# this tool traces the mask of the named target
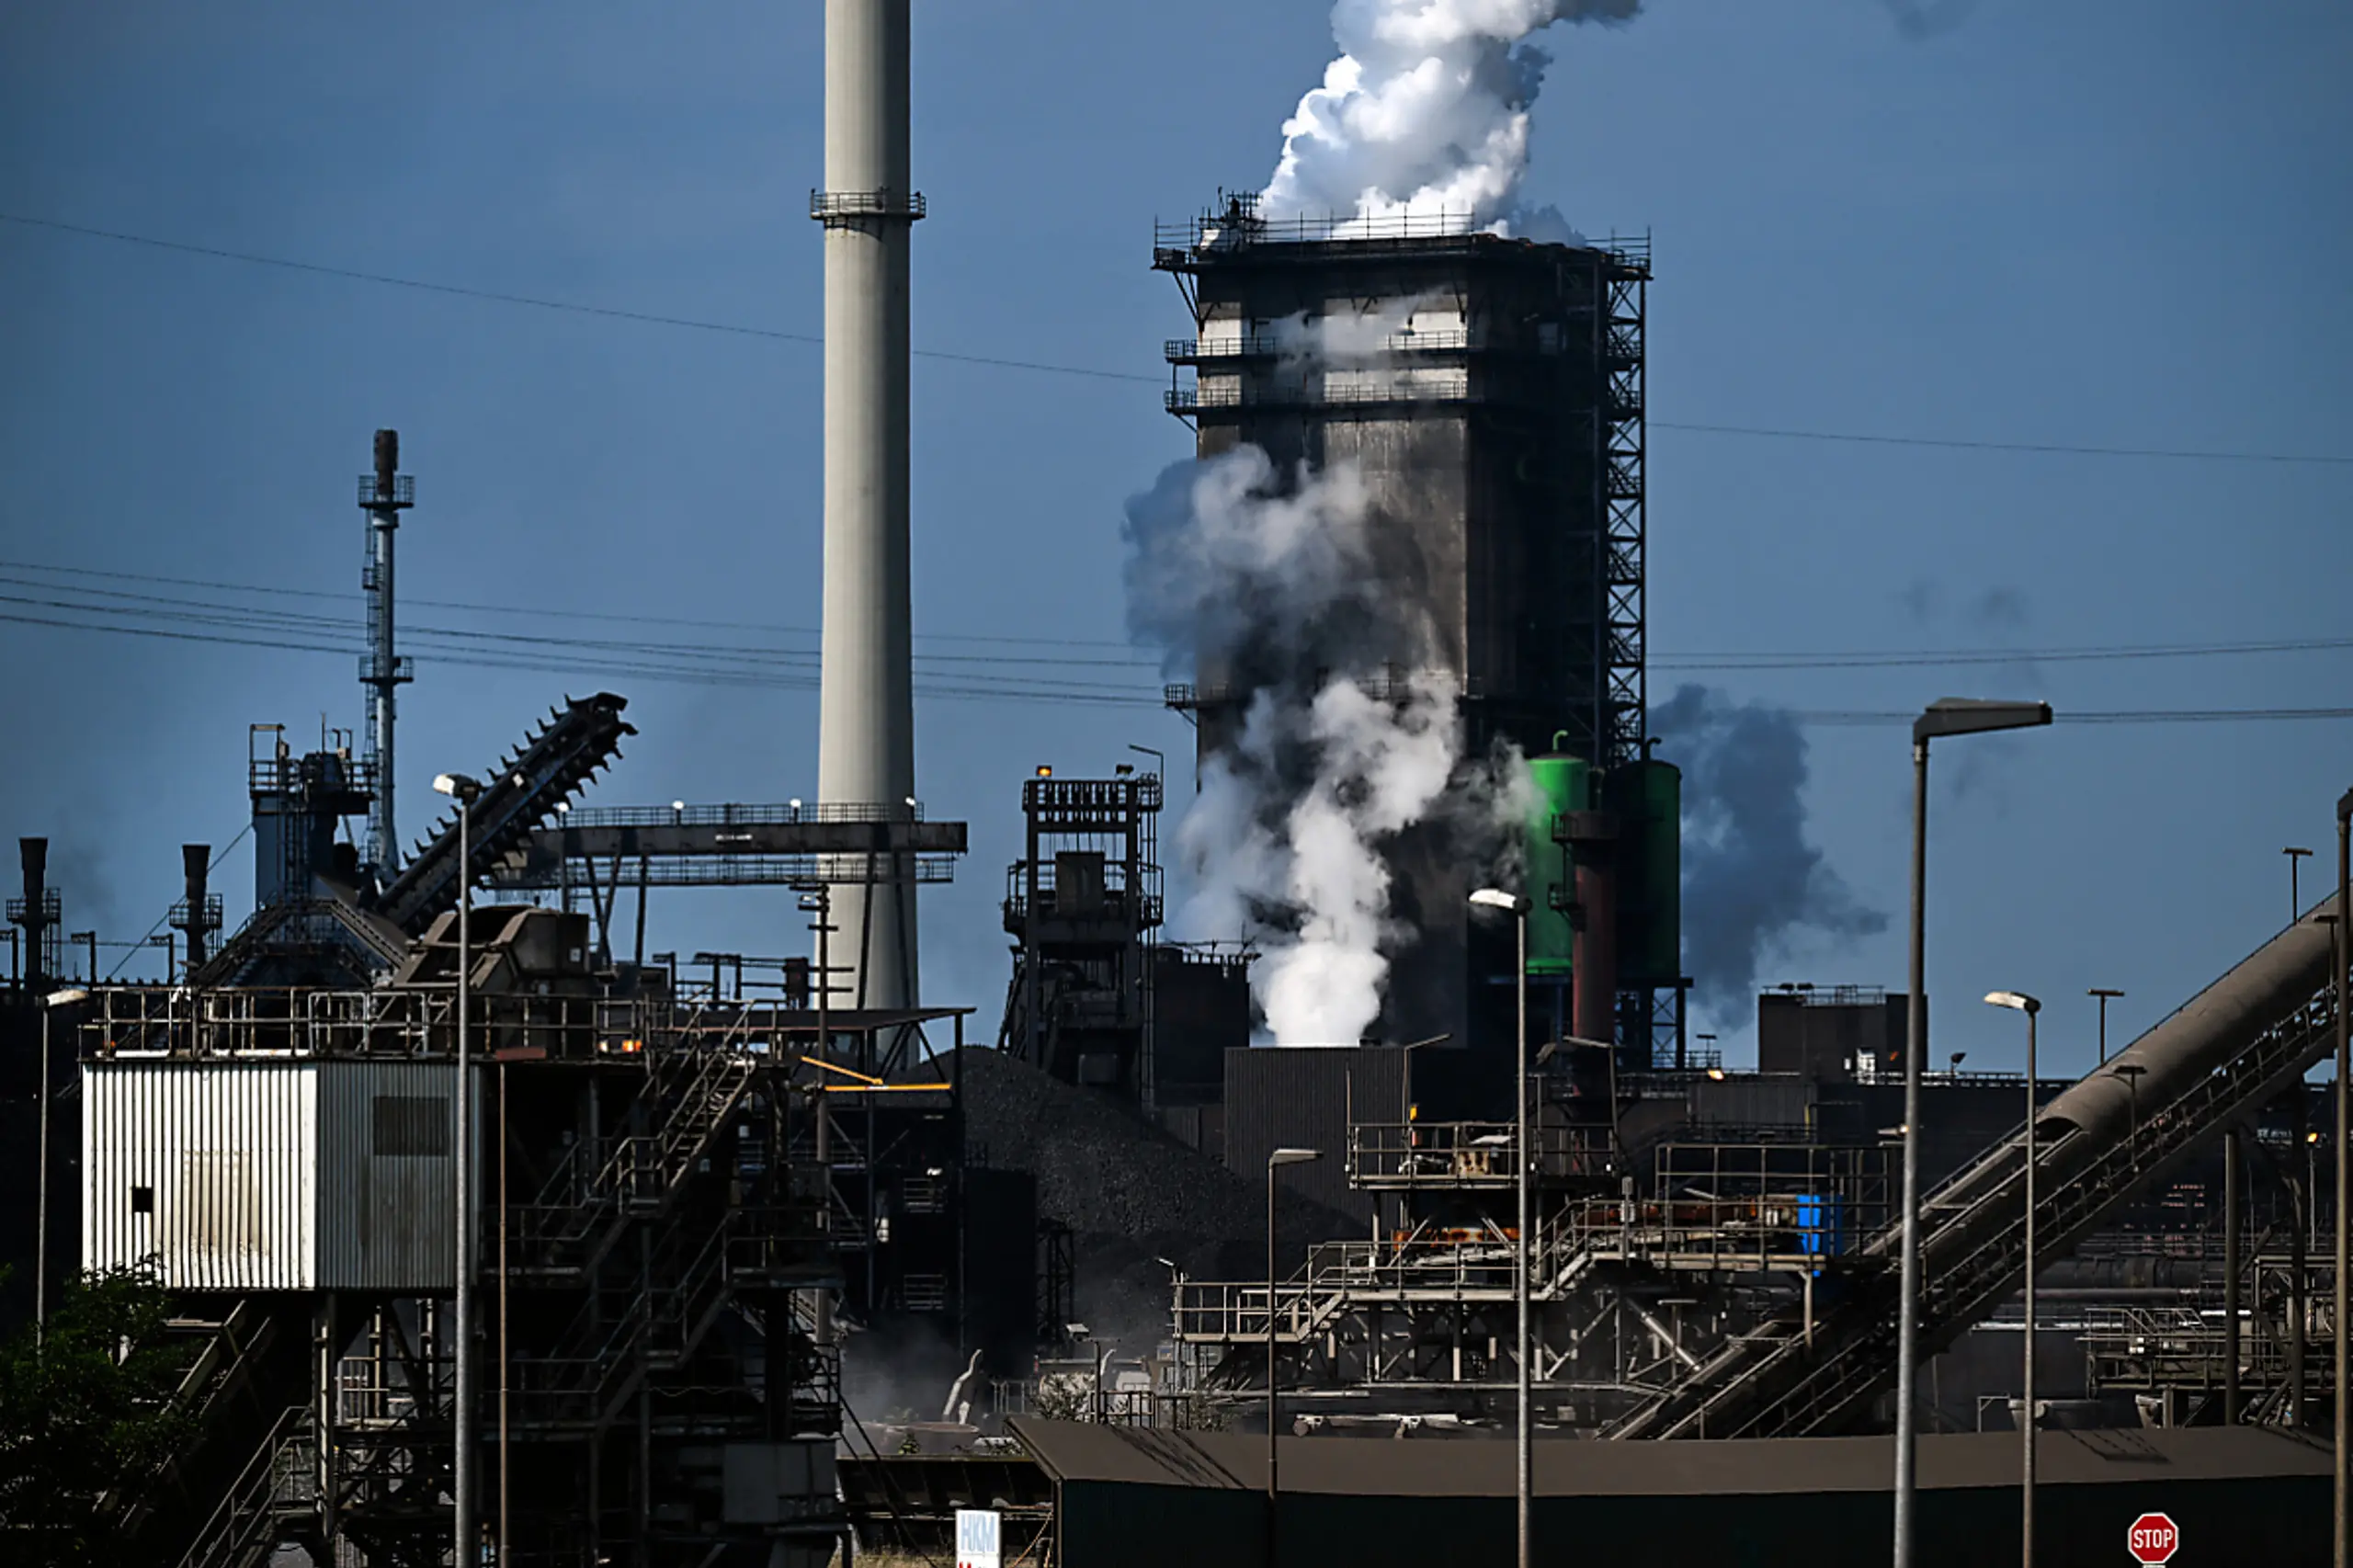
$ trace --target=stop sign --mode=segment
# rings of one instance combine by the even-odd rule
[[[2166,1514],[2152,1512],[2143,1514],[2134,1520],[2128,1531],[2128,1549],[2136,1562],[2145,1564],[2165,1564],[2173,1558],[2180,1544],[2180,1531]]]

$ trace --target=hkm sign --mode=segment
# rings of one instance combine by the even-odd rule
[[[1001,1516],[995,1510],[958,1509],[955,1517],[958,1568],[1001,1568]]]

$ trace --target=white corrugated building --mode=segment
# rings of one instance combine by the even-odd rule
[[[452,1068],[446,1062],[216,1058],[209,1061],[98,1059],[83,1064],[83,1264],[92,1269],[154,1263],[166,1284],[181,1289],[226,1291],[346,1290],[430,1294],[454,1290]]]

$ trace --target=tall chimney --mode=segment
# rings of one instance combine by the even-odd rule
[[[824,603],[818,797],[826,805],[879,807],[892,817],[911,816],[914,778],[909,540],[909,264],[911,227],[924,211],[910,177],[910,0],[825,0],[825,189],[812,194],[812,217],[824,226]],[[832,903],[844,999],[856,1007],[905,1007],[917,1004],[916,914],[911,858],[900,858],[870,883],[843,888]]]
[[[186,916],[180,926],[186,940],[187,967],[191,975],[207,960],[206,940],[210,926],[208,918],[209,891],[208,882],[210,848],[208,844],[188,844],[183,846]]]
[[[398,473],[399,440],[396,429],[378,429],[373,436],[373,472],[359,476],[359,504],[369,520],[369,555],[361,581],[366,603],[368,653],[362,658],[361,683],[369,692],[366,755],[376,776],[364,858],[374,868],[381,885],[399,869],[399,849],[394,819],[393,786],[397,687],[414,679],[412,663],[398,656],[395,644],[395,539],[401,514],[414,504],[414,481]]]
[[[49,977],[45,971],[47,931],[51,922],[48,913],[45,874],[47,842],[46,837],[21,837],[20,849],[23,899],[17,923],[20,928],[21,971],[25,993],[37,997],[47,991]]]

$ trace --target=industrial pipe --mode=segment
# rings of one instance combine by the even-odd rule
[[[2046,1168],[2063,1179],[2126,1134],[2136,1120],[2154,1120],[2243,1049],[2246,1042],[2309,1002],[2327,981],[2332,936],[2319,906],[2208,986],[2165,1019],[2112,1057],[2105,1071],[2088,1075],[2042,1107],[2039,1129],[2053,1142]],[[1950,1188],[1941,1201],[1956,1210],[1979,1196],[1978,1184],[1999,1185],[2008,1173],[1985,1165]]]
[[[1573,958],[1573,1032],[1581,1039],[1608,1042],[1616,1041],[1617,946],[1617,881],[1616,845],[1620,835],[1618,816],[1611,812],[1588,811],[1566,813],[1563,835],[1572,847],[1577,915]]]

